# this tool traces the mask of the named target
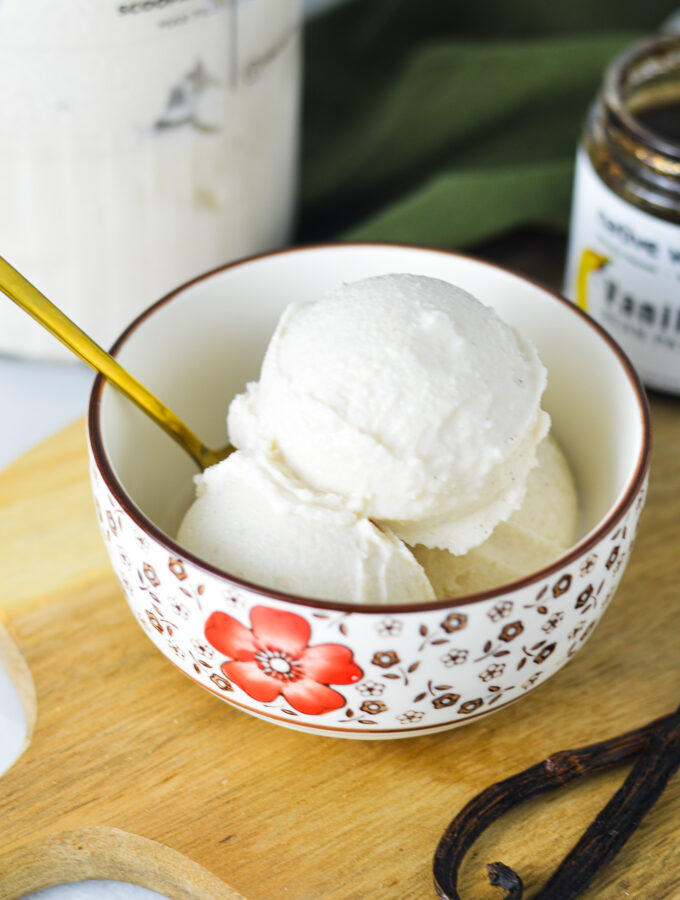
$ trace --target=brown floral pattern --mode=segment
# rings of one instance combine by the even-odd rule
[[[567,592],[571,586],[573,580],[572,575],[567,573],[560,578],[552,587],[552,595],[556,598]]]
[[[169,569],[176,578],[181,581],[185,580],[188,576],[184,565],[180,559],[171,556],[169,559],[168,564]]]
[[[210,676],[210,681],[215,685],[222,691],[233,691],[233,687],[227,679],[221,675],[213,672]]]
[[[463,665],[467,661],[469,653],[468,649],[452,649],[442,656],[441,659],[442,663],[447,667]]]
[[[536,688],[572,658],[593,633],[625,570],[642,503],[642,492],[623,517],[596,546],[564,568],[541,581],[487,600],[421,611],[391,609],[377,612],[312,609],[272,598],[267,605],[305,617],[311,631],[311,644],[336,644],[340,633],[343,644],[350,648],[364,676],[355,684],[338,687],[347,704],[324,723],[331,729],[351,733],[415,733],[447,727],[488,714]],[[92,472],[97,516],[111,560],[134,615],[144,632],[168,658],[201,685],[229,702],[278,722],[294,720],[299,727],[324,731],[303,712],[293,710],[281,697],[268,704],[256,702],[221,672],[222,658],[205,639],[203,624],[214,612],[226,613],[247,627],[252,608],[262,603],[262,596],[213,576],[144,532],[112,498],[98,474]]]
[[[524,624],[520,621],[515,621],[504,626],[498,637],[500,641],[507,642],[513,641],[517,637],[524,631]]]
[[[494,623],[512,614],[514,607],[513,601],[507,600],[495,603],[491,609],[487,611],[487,617]]]
[[[361,711],[371,715],[377,715],[383,712],[387,711],[388,707],[381,701],[377,700],[365,701],[359,706]]]
[[[454,633],[463,629],[466,627],[468,619],[467,615],[462,613],[450,613],[441,624],[441,628],[448,634]]]
[[[373,656],[371,660],[373,665],[383,668],[389,668],[399,663],[400,659],[395,650],[377,651]]]
[[[157,587],[161,584],[160,579],[159,579],[153,566],[148,563],[144,562],[143,565],[143,571],[148,581],[152,586]]]
[[[482,706],[484,702],[482,698],[477,698],[472,700],[467,701],[461,704],[458,710],[462,715],[468,715],[472,713],[478,709]]]
[[[456,693],[446,693],[432,699],[432,706],[436,709],[440,709],[454,707],[460,698],[460,695]]]

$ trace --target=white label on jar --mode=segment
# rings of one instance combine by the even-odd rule
[[[585,149],[580,147],[577,158],[570,236],[564,289],[566,296],[587,312],[609,332],[628,354],[645,384],[650,387],[680,393],[680,226],[661,220],[638,209],[623,200],[604,184],[595,171]]]

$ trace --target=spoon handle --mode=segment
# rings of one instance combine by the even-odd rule
[[[176,415],[73,322],[57,307],[4,259],[0,256],[0,290],[33,318],[84,362],[102,375],[116,388],[134,403],[190,454],[202,470],[216,460],[212,458],[216,453],[206,447],[198,438]]]

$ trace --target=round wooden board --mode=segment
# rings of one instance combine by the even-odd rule
[[[587,645],[564,670],[526,699],[485,719],[447,733],[398,741],[358,742],[300,734],[252,718],[196,687],[156,651],[132,618],[108,564],[90,500],[83,423],[78,423],[36,448],[0,475],[0,570],[2,574],[0,650],[25,703],[32,732],[27,751],[0,780],[0,899],[10,900],[53,883],[99,877],[128,880],[178,898],[223,898],[319,900],[420,900],[433,896],[431,858],[443,830],[462,805],[485,787],[557,751],[602,739],[673,710],[680,697],[679,613],[680,403],[654,398],[655,443],[650,494],[631,562],[615,599]],[[621,768],[525,805],[497,824],[474,846],[461,875],[461,895],[472,900],[495,895],[486,880],[485,862],[503,860],[522,874],[530,898],[626,774]],[[676,834],[680,810],[680,778],[676,778],[620,855],[596,880],[586,898],[651,897],[662,900],[680,897],[680,851]]]

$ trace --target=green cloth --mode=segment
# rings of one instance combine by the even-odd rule
[[[552,3],[542,0],[481,0],[475,3],[446,0],[354,0],[311,21],[306,30],[300,240],[338,239],[403,241],[451,248],[468,246],[524,225],[565,230],[568,224],[574,156],[586,111],[598,91],[607,62],[637,39],[652,34],[677,7],[675,2],[656,0],[625,4],[617,0],[574,0]]]

